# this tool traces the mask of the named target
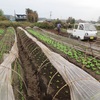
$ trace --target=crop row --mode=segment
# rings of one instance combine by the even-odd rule
[[[82,67],[85,67],[92,70],[93,72],[94,70],[94,74],[95,73],[99,75],[100,75],[100,60],[92,56],[88,55],[87,55],[84,53],[80,51],[73,48],[67,46],[62,43],[59,42],[45,35],[38,33],[40,32],[35,31],[32,29],[27,29],[28,33],[29,32],[42,41],[54,47],[62,52],[72,59],[74,59],[77,63],[81,63]]]
[[[5,33],[5,29],[0,28],[0,42],[3,37]]]
[[[12,84],[15,97],[16,100],[20,99],[21,100],[26,100],[24,99],[25,97],[23,95],[23,83],[25,83],[23,80],[23,78],[22,67],[19,59],[16,59],[12,64]],[[16,82],[16,80],[17,80],[17,81]]]
[[[0,29],[0,35],[4,33],[4,29]]]
[[[14,42],[14,32],[13,28],[8,28],[5,34],[1,40],[0,41],[0,64],[3,60],[3,54],[5,53],[9,53],[10,50]]]

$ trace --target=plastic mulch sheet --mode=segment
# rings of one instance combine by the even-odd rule
[[[8,53],[10,54],[8,54],[4,57],[4,61],[0,64],[0,100],[15,100],[12,87],[11,84],[11,71],[12,73],[11,65],[15,59],[15,58],[19,56],[18,55],[17,40],[15,36],[15,42],[11,49],[12,50]]]

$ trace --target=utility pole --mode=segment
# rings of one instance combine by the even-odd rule
[[[14,9],[14,20],[16,20],[16,11]]]
[[[52,16],[52,11],[50,11],[50,20]]]

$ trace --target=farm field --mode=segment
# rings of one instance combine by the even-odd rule
[[[100,58],[99,54],[100,54],[99,40],[98,38],[98,43],[94,41],[95,45],[94,46],[93,41],[88,43],[85,41],[80,42],[74,39],[71,39],[66,36],[68,35],[61,35],[56,34],[52,33],[55,31],[50,32],[50,30],[43,30],[34,28],[26,28],[26,32],[25,30],[19,27],[14,30],[14,29],[10,27],[4,30],[7,30],[2,32],[1,31],[0,50],[0,61],[1,65],[2,63],[7,55],[5,55],[10,53],[10,54],[16,57],[12,64],[11,71],[12,71],[11,76],[11,83],[13,88],[13,92],[15,97],[15,100],[71,100],[73,97],[73,100],[84,100],[85,96],[85,100],[89,100],[89,98],[94,98],[94,100],[99,100],[100,95],[97,95],[99,91],[100,91]],[[12,53],[11,49],[12,51],[13,44],[17,44],[18,51],[18,56],[16,56],[16,53],[13,53],[14,51],[17,52],[15,48]],[[90,87],[94,87],[93,92],[94,93],[90,92],[92,88]],[[86,91],[87,86],[88,90]],[[91,83],[91,85],[87,84]],[[72,96],[75,95],[74,97]],[[96,94],[97,96],[95,97]]]
[[[1,0],[0,5],[0,100],[100,100],[100,15],[100,11],[99,0],[92,0],[90,3],[90,0],[83,1],[77,0],[57,0],[29,0],[31,1],[23,0]]]
[[[73,47],[69,46],[70,45],[65,44],[62,42],[56,39],[53,39],[56,37],[51,38],[47,36],[49,35],[45,34],[40,33],[42,32],[39,33],[38,31],[33,31],[35,30],[28,29],[28,31],[38,38],[44,43],[50,47],[56,52],[57,50],[60,54],[60,52],[65,53],[61,55],[64,55],[65,58],[70,61],[77,65],[88,72],[92,74],[94,73],[94,74],[93,76],[98,78],[99,81],[100,79],[99,75],[98,77],[99,73],[99,69],[97,68],[96,67],[95,62],[94,64],[95,60],[97,61],[96,63],[98,63],[97,66],[100,67],[99,63],[100,64],[99,56],[94,57],[94,55],[92,58],[92,56],[87,53],[89,52],[84,52],[84,53],[80,51],[75,48],[73,48],[74,46],[73,44]],[[93,52],[92,50],[91,52]]]

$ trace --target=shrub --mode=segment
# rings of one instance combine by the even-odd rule
[[[16,28],[16,27],[20,26],[24,28],[28,26],[33,27],[34,25],[34,24],[27,22],[17,22],[5,21],[0,21],[0,27],[3,28],[12,27]]]
[[[46,29],[53,29],[54,28],[54,24],[51,22],[37,22],[39,23],[35,23],[34,25],[41,28]]]

